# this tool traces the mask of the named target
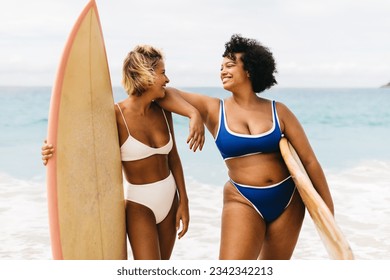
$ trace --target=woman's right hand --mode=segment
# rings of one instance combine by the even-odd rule
[[[44,144],[41,149],[42,159],[44,165],[46,166],[48,162],[48,161],[52,156],[54,152],[54,149],[52,144],[47,144],[47,139],[46,141],[45,139]]]
[[[187,139],[187,144],[189,144],[190,149],[194,151],[194,152],[199,148],[200,152],[202,150],[205,140],[205,134],[203,121],[201,116],[196,108],[192,114],[190,114],[189,135]]]

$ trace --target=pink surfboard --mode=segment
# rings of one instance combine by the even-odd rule
[[[103,36],[96,3],[92,0],[86,6],[75,23],[64,49],[60,62],[51,98],[48,128],[48,142],[54,145],[55,151],[47,166],[47,183],[49,218],[52,253],[54,259],[127,259],[125,215],[120,154],[111,82]]]

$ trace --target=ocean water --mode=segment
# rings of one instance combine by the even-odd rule
[[[327,177],[334,198],[337,222],[349,241],[356,258],[363,260],[390,259],[390,149],[388,145],[390,137],[390,89],[289,89],[277,87],[264,93],[264,97],[277,100],[287,105],[299,119],[305,130]],[[0,260],[43,259],[51,259],[46,200],[45,169],[41,161],[40,148],[46,136],[49,104],[51,91],[51,87],[0,87]],[[219,230],[222,201],[222,187],[227,178],[226,169],[209,133],[206,134],[206,143],[202,152],[191,152],[185,142],[188,131],[188,119],[174,115],[176,139],[185,174],[190,203],[191,219],[190,230],[184,238],[178,241],[174,249],[172,259],[217,259],[219,247]],[[307,213],[302,232],[292,259],[327,259],[326,252]],[[189,90],[213,96],[227,97],[228,93],[218,88],[185,88]],[[121,88],[114,88],[114,97],[117,102],[126,96]]]

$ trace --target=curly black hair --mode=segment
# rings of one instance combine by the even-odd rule
[[[225,50],[222,56],[236,61],[236,55],[234,54],[240,53],[242,54],[241,58],[244,65],[244,70],[248,71],[254,92],[259,93],[270,88],[277,83],[273,73],[277,73],[275,61],[272,54],[269,49],[256,40],[242,37],[240,34],[234,34],[231,38],[225,45]]]

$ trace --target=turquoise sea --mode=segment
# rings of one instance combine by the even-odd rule
[[[390,229],[390,152],[389,144],[390,134],[390,89],[354,88],[333,89],[315,88],[276,88],[263,93],[264,97],[283,102],[293,111],[302,124],[325,171],[334,197],[337,222],[347,237],[357,259],[390,259],[390,242],[388,236]],[[51,259],[46,202],[45,169],[41,162],[40,148],[46,136],[49,104],[51,91],[51,87],[0,87],[0,260],[9,259]],[[219,222],[222,199],[222,187],[227,178],[223,161],[216,149],[211,136],[207,133],[206,144],[202,152],[191,152],[185,142],[188,131],[188,120],[180,116],[174,116],[176,139],[186,178],[191,210],[191,220],[190,231],[182,240],[178,241],[172,259],[216,259],[218,255],[219,239]],[[327,259],[326,253],[307,213],[302,232],[293,259]],[[182,88],[184,89],[223,98],[229,95],[220,88]],[[127,97],[120,87],[114,89],[114,98],[118,101]]]

